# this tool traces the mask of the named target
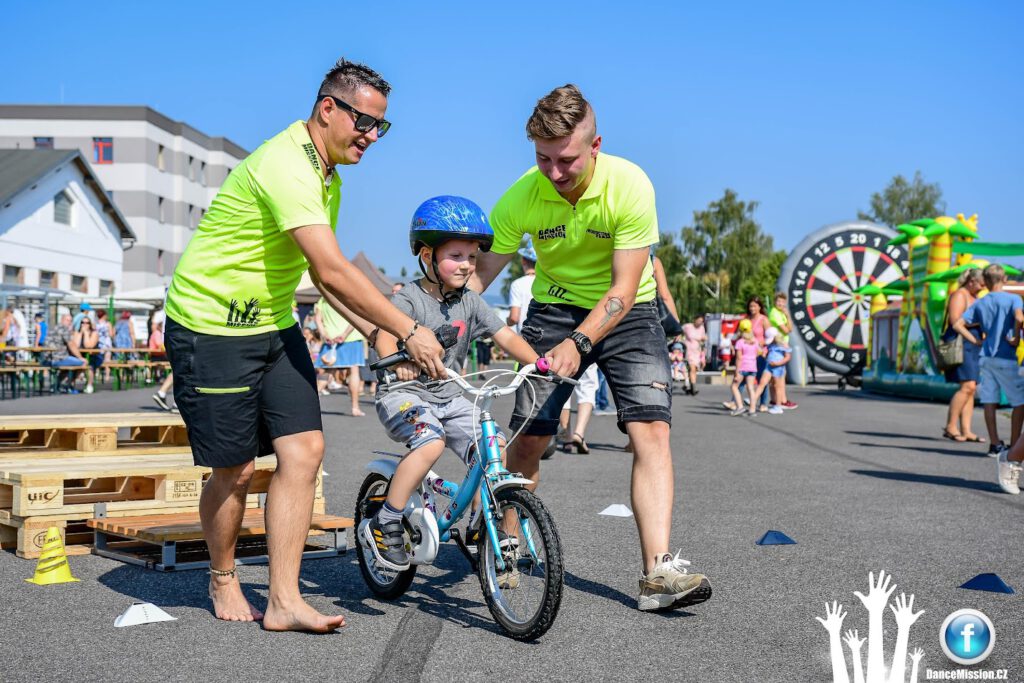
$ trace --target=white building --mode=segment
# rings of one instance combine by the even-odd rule
[[[71,291],[86,296],[105,296],[121,287],[124,249],[131,248],[135,236],[126,219],[115,206],[88,163],[77,150],[0,150],[0,265],[4,285],[49,288]]]
[[[74,149],[80,151],[132,227],[137,239],[134,247],[125,253],[122,289],[131,290],[167,285],[187,242],[230,171],[249,153],[224,137],[210,137],[184,123],[175,121],[145,106],[0,105],[0,149]]]

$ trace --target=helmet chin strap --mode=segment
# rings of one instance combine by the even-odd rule
[[[442,298],[443,302],[449,306],[457,302],[461,299],[466,287],[452,288],[446,292],[446,287],[441,278],[436,257],[436,251],[431,248],[431,267],[429,272],[424,266],[421,256],[417,256],[418,264],[426,279],[437,286]],[[430,277],[433,272],[434,278]]]

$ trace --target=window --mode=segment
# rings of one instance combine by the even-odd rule
[[[187,214],[186,218],[188,227],[191,228],[196,228],[196,223],[194,219],[195,213],[195,208],[193,204],[188,204],[187,210]]]
[[[61,224],[72,225],[72,207],[74,202],[66,191],[62,190],[54,196],[54,221]]]
[[[113,139],[108,136],[103,138],[93,138],[94,156],[94,163],[99,164],[109,164],[113,163]]]
[[[56,274],[52,271],[40,271],[39,282],[39,287],[53,288],[57,288],[57,283]]]
[[[157,252],[157,272],[158,276],[164,276],[164,250],[160,249]]]
[[[158,196],[158,219],[160,223],[165,223],[166,221],[165,209],[166,203],[164,198]]]
[[[190,156],[189,155],[187,163],[187,175],[189,180],[191,181],[195,180],[194,173],[194,157]]]
[[[165,147],[162,145],[158,145],[157,162],[157,166],[159,171],[165,171]]]
[[[23,268],[16,266],[5,265],[3,273],[3,283],[17,285],[23,284]]]
[[[206,186],[207,182],[206,177],[206,162],[200,162],[199,181],[201,185]]]
[[[88,292],[87,284],[87,278],[83,276],[72,275],[72,290],[77,292],[86,293]]]
[[[110,296],[113,292],[113,282],[108,280],[104,280],[100,279],[99,294],[101,296]]]
[[[53,150],[54,146],[54,137],[34,137],[34,145],[35,149]]]

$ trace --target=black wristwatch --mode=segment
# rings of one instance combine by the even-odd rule
[[[575,330],[567,337],[575,343],[577,349],[581,355],[586,355],[590,353],[593,347],[591,339],[580,331]]]

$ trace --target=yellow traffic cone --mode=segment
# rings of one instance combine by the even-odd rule
[[[33,578],[25,581],[39,585],[48,585],[80,581],[72,576],[68,562],[59,528],[55,526],[50,526],[47,532],[42,550]]]

